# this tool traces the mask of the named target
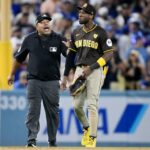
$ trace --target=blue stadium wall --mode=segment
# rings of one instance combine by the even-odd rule
[[[98,146],[150,146],[150,109],[150,92],[142,91],[115,92],[106,91],[102,91],[99,101],[99,119],[97,139]],[[26,115],[27,111],[27,106],[26,91],[22,90],[15,90],[13,91],[0,91],[0,146],[23,146],[26,144],[27,136],[27,130],[25,124]],[[70,97],[68,92],[62,92],[60,100],[60,122],[58,130],[57,137],[58,145],[63,146],[79,146],[82,134],[82,126],[78,121],[74,113],[72,105],[72,98]],[[37,144],[43,146],[47,146],[47,129],[45,117],[45,113],[42,104],[40,119],[40,130],[37,139]]]

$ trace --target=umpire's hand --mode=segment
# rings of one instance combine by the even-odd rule
[[[14,81],[14,75],[9,75],[7,80],[8,84],[8,85],[12,85]]]

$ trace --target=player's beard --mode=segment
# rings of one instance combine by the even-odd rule
[[[80,20],[79,18],[79,23],[82,24],[86,24],[90,21],[85,19],[84,20]]]

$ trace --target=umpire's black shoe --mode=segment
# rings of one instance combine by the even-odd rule
[[[36,142],[33,138],[33,140],[29,140],[27,145],[25,146],[28,147],[36,147]]]
[[[57,147],[57,146],[55,139],[54,141],[50,141],[49,143],[49,147]]]

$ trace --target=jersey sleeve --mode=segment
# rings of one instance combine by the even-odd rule
[[[73,37],[74,33],[74,31],[72,35],[71,33],[71,38],[70,43],[69,50],[72,51],[76,52],[76,50],[77,52],[76,47],[74,43],[75,39],[74,41],[74,35]]]
[[[74,68],[75,68],[75,62],[76,52],[75,52],[71,50],[70,50],[66,58],[65,68],[64,73],[65,76],[68,76],[71,69]]]
[[[101,50],[104,54],[105,53],[115,50],[113,48],[113,46],[112,42],[110,38],[109,39],[105,30],[102,30],[100,34],[99,41],[99,42],[101,46]]]
[[[71,69],[74,68],[75,68],[75,59],[77,50],[75,44],[74,43],[75,39],[74,41],[74,35],[73,37],[75,30],[71,35],[70,45],[68,49],[69,50],[68,54],[66,58],[65,68],[64,73],[65,76],[68,76]]]
[[[25,38],[20,48],[15,52],[14,57],[19,63],[21,63],[25,60],[27,55],[29,52],[28,44],[28,40],[29,39]]]
[[[61,53],[62,53],[65,58],[67,54],[67,50],[68,48],[63,42],[63,41],[66,42],[66,39],[61,37],[60,44],[61,42],[60,46],[61,44]]]

